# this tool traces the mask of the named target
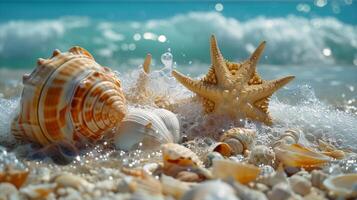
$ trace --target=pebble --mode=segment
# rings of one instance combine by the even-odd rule
[[[311,189],[312,186],[310,181],[309,181],[305,178],[301,176],[297,175],[293,175],[293,176],[289,178],[289,182],[291,187],[294,192],[300,195],[304,196],[310,193]]]
[[[3,200],[12,200],[19,199],[19,193],[16,187],[10,183],[0,183],[0,199]]]

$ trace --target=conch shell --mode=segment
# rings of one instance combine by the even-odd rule
[[[118,127],[116,131],[116,135],[114,137],[114,142],[117,148],[124,150],[130,150],[140,145],[144,149],[151,149],[160,148],[160,144],[171,143],[177,143],[180,138],[180,127],[178,119],[175,114],[167,110],[163,109],[155,109],[151,110],[145,109],[134,108],[129,110],[129,111]]]
[[[241,154],[245,153],[246,150],[250,150],[254,145],[255,139],[256,139],[256,135],[255,131],[251,129],[241,128],[233,128],[223,133],[219,141],[229,144],[232,149],[232,153],[235,154]]]
[[[283,144],[279,146],[274,148],[274,150],[276,154],[277,159],[281,162],[286,166],[291,167],[301,167],[310,170],[321,167],[321,165],[328,163],[331,159],[331,158],[323,154],[314,151],[303,146],[299,144],[293,144],[291,145]]]
[[[120,122],[125,115],[126,111],[126,101],[123,94],[120,81],[111,70],[96,63],[91,54],[81,47],[76,46],[72,48],[67,52],[62,53],[58,50],[54,51],[51,59],[38,59],[38,65],[31,74],[24,74],[23,79],[24,88],[21,99],[21,109],[19,115],[13,120],[12,127],[12,132],[17,139],[34,142],[44,145],[63,140],[72,141],[94,141],[100,139],[105,133],[109,131]]]

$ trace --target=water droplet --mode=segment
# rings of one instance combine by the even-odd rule
[[[330,48],[324,48],[322,52],[324,56],[331,56],[332,52]]]
[[[215,10],[219,12],[223,11],[224,7],[223,4],[219,3],[218,2],[215,6]]]
[[[314,4],[319,7],[323,7],[327,5],[327,0],[315,0]]]
[[[167,39],[165,35],[161,35],[158,37],[158,41],[163,43],[166,42]]]
[[[165,52],[167,53],[162,54],[161,58],[161,62],[163,63],[166,68],[171,68],[173,63],[173,55],[169,52]]]

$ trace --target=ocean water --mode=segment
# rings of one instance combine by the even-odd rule
[[[54,1],[30,0],[28,1],[0,1],[0,143],[10,143],[14,140],[9,133],[10,116],[14,116],[18,108],[18,102],[22,87],[21,78],[22,74],[31,71],[36,65],[37,57],[51,57],[53,49],[64,51],[75,45],[82,46],[93,54],[98,63],[118,71],[125,87],[130,87],[146,54],[150,52],[153,56],[153,69],[158,70],[165,66],[161,61],[162,54],[169,52],[173,57],[173,65],[176,69],[193,77],[198,77],[205,73],[210,65],[209,48],[209,36],[215,34],[225,58],[232,61],[245,60],[261,41],[267,41],[267,46],[257,69],[264,79],[272,79],[291,74],[297,76],[293,82],[273,96],[270,108],[272,115],[278,122],[274,130],[285,128],[297,128],[314,136],[331,138],[350,147],[356,142],[357,107],[357,3],[351,0],[331,1],[326,0],[281,2],[259,1],[216,2],[212,1],[185,1],[181,4],[177,1],[103,1],[78,0],[73,2],[64,0]],[[179,99],[191,94],[170,78],[164,87]],[[162,83],[154,80],[153,86]]]

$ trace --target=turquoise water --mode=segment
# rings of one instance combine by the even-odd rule
[[[293,85],[310,85],[321,99],[337,105],[356,99],[357,76],[357,3],[350,0],[338,1],[326,1],[322,0],[282,2],[258,1],[217,2],[213,1],[149,1],[101,1],[87,0],[67,1],[63,0],[51,1],[38,0],[16,1],[0,1],[0,63],[1,73],[0,88],[10,87],[19,80],[23,71],[31,71],[39,57],[48,58],[55,48],[64,51],[77,44],[89,50],[100,64],[111,67],[123,73],[136,69],[142,62],[145,55],[150,52],[154,57],[153,68],[158,69],[163,66],[160,60],[161,55],[166,52],[172,53],[176,68],[181,71],[197,76],[206,72],[210,62],[208,46],[208,39],[211,34],[216,35],[223,53],[228,60],[239,61],[247,58],[257,45],[263,40],[267,41],[267,46],[260,63],[259,70],[264,78],[269,79],[293,73],[297,77]]]

